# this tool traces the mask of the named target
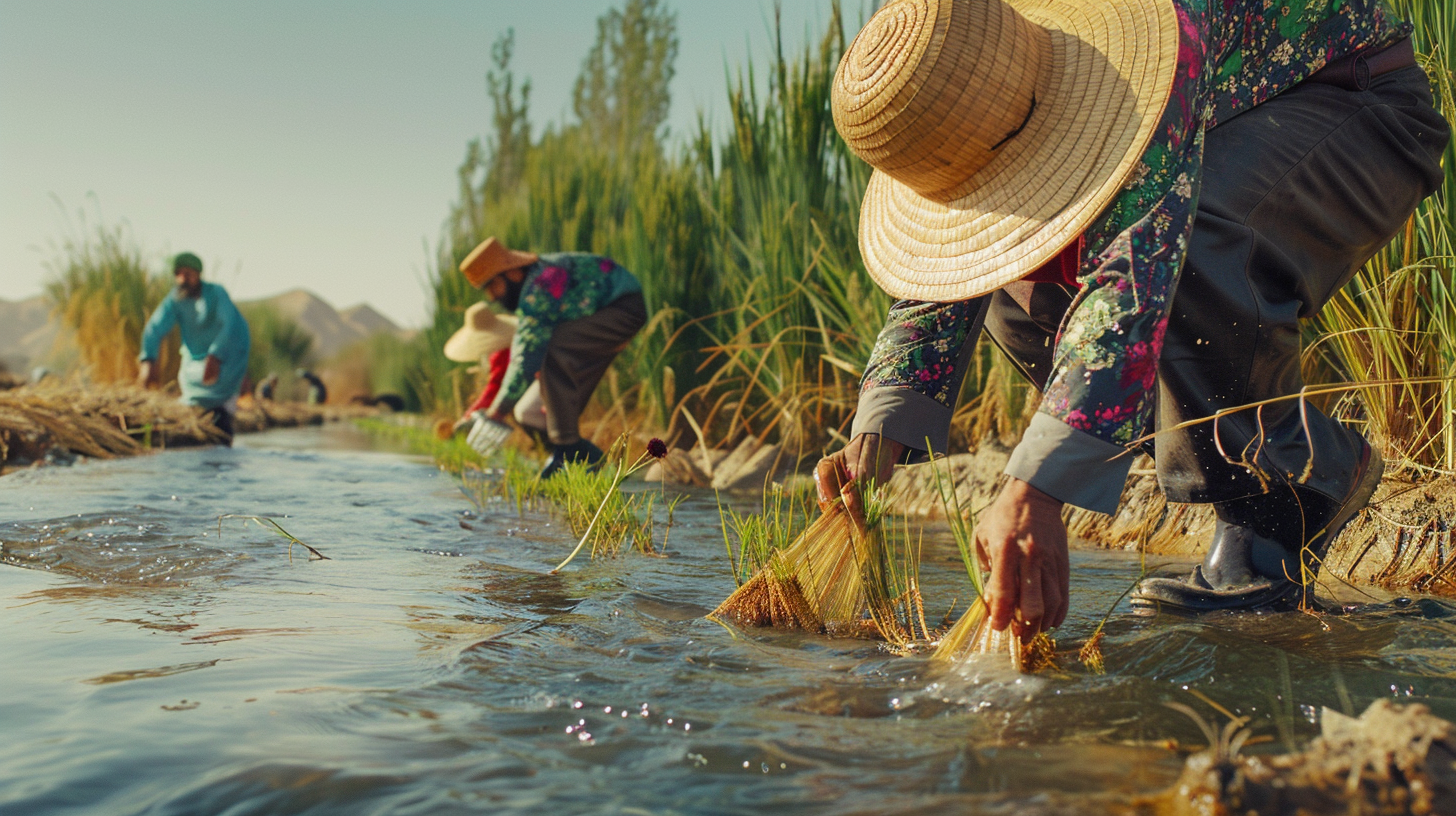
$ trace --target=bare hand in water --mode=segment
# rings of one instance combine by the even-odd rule
[[[893,467],[900,459],[906,449],[905,445],[875,434],[859,434],[843,449],[820,460],[815,470],[815,479],[820,507],[823,511],[837,498],[843,498],[852,517],[863,526],[864,520],[863,488],[868,484],[882,485],[888,482],[893,472]]]
[[[999,631],[1011,626],[1017,635],[1027,637],[1062,624],[1068,610],[1069,588],[1069,560],[1066,530],[1061,518],[1062,502],[1013,477],[1002,490],[992,505],[979,515],[974,535],[978,558],[992,573],[985,592],[992,628]]]

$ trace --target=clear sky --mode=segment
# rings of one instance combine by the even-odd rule
[[[365,301],[405,327],[425,320],[424,272],[456,190],[455,172],[469,139],[485,134],[489,112],[484,80],[491,42],[508,27],[516,30],[515,72],[532,81],[532,131],[569,116],[571,87],[595,35],[596,18],[623,0],[214,0],[0,0],[0,298],[16,300],[40,293],[55,246],[84,223],[123,224],[154,261],[184,249],[201,255],[209,278],[227,285],[237,299],[260,298],[303,285],[341,308]],[[721,121],[725,111],[725,67],[737,68],[750,56],[762,66],[770,54],[771,0],[667,0],[678,15],[680,46],[670,122],[676,134],[688,131],[701,108]],[[828,22],[830,0],[782,0],[785,39],[796,50]],[[858,20],[859,4],[849,0],[845,13]]]

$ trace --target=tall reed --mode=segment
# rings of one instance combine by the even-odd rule
[[[172,282],[167,276],[150,272],[142,252],[124,226],[109,228],[101,224],[89,231],[83,223],[80,233],[65,239],[48,265],[52,276],[44,288],[52,310],[73,333],[83,361],[92,380],[103,383],[130,380],[136,376],[142,329],[155,306],[169,293]],[[159,370],[165,383],[175,376],[178,364],[177,343],[174,337],[165,344]]]

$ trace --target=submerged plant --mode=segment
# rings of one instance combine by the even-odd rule
[[[298,545],[308,551],[310,560],[331,560],[317,549],[297,538],[282,527],[273,517],[230,514],[218,516],[218,536],[221,537],[222,523],[223,519],[239,519],[250,520],[267,530],[281,536],[289,541],[289,558],[292,562],[293,545]]]

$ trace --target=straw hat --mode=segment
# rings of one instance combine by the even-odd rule
[[[494,277],[509,270],[534,263],[539,257],[534,253],[515,251],[506,247],[494,237],[490,237],[473,249],[460,265],[460,269],[474,287],[481,288]]]
[[[946,302],[980,295],[1029,274],[1079,237],[1124,185],[1150,141],[1170,94],[1179,50],[1179,23],[1171,0],[892,0],[872,17],[840,61],[832,91],[833,118],[840,133],[854,152],[875,168],[861,208],[860,244],[868,272],[893,297]]]
[[[477,302],[468,307],[465,313],[463,326],[446,341],[443,351],[446,358],[456,362],[475,362],[511,345],[517,321],[515,317],[498,315],[491,311],[484,302]]]

